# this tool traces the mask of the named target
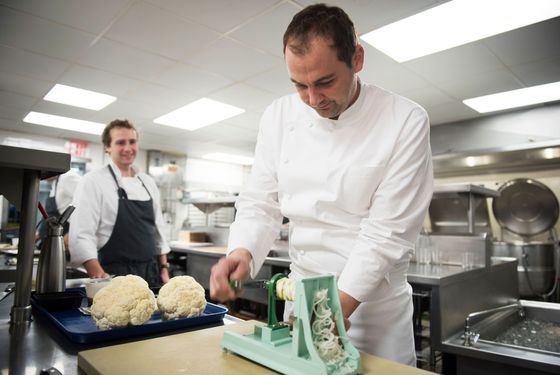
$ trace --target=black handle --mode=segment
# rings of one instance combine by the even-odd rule
[[[71,205],[69,205],[62,214],[58,220],[57,224],[63,226],[67,221],[72,213],[75,209],[75,207]]]

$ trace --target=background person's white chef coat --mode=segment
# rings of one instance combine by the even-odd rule
[[[276,238],[283,215],[290,219],[289,248],[292,276],[296,278],[328,273],[338,275],[338,288],[362,302],[383,300],[398,310],[387,309],[375,317],[380,325],[392,323],[388,314],[393,313],[404,317],[397,322],[406,333],[405,340],[412,339],[411,325],[412,305],[405,275],[415,242],[432,197],[433,183],[428,117],[423,109],[409,100],[373,86],[361,84],[361,92],[356,102],[335,121],[322,118],[295,94],[278,99],[265,112],[261,120],[255,159],[248,185],[236,202],[237,216],[230,228],[228,251],[243,246],[251,251],[253,258],[252,277],[258,271]],[[401,348],[404,357],[400,358],[397,338],[393,353],[387,356],[413,365],[414,348]],[[355,315],[362,316],[361,304]],[[398,296],[398,302],[385,297]],[[398,281],[402,287],[389,285]]]
[[[67,207],[72,203],[74,194],[78,184],[82,177],[76,171],[71,170],[67,172],[58,176],[58,178],[53,180],[50,192],[48,197],[54,197],[59,214],[62,214]],[[72,217],[71,215],[70,221]]]
[[[108,168],[104,166],[85,175],[80,182],[76,190],[73,203],[76,209],[72,215],[72,223],[69,234],[69,246],[71,250],[71,259],[72,265],[79,267],[86,261],[97,257],[97,253],[107,242],[111,235],[116,221],[118,209],[118,197],[117,186]],[[111,166],[120,185],[126,191],[129,200],[148,201],[150,197],[142,185],[143,181],[153,200],[153,206],[155,214],[156,232],[155,244],[158,254],[168,254],[170,249],[163,235],[163,219],[161,211],[159,190],[151,177],[139,171],[134,166],[135,177],[122,177],[119,169],[110,161]],[[142,181],[138,179],[138,175]]]

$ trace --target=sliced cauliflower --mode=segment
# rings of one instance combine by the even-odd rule
[[[175,276],[161,288],[158,294],[157,303],[158,307],[163,319],[175,319],[185,317],[193,317],[201,315],[206,307],[205,292],[203,287],[191,276]]]
[[[117,276],[110,283],[95,294],[91,308],[91,314],[95,321],[98,328],[103,329],[122,327],[129,325],[142,325],[149,319],[157,308],[154,294],[150,289],[148,283],[140,277],[135,275]]]

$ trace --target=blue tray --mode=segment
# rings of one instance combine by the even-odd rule
[[[40,314],[48,319],[73,342],[84,344],[90,344],[115,340],[158,334],[163,332],[207,325],[221,322],[228,309],[224,307],[210,303],[207,303],[205,310],[201,316],[189,318],[184,318],[173,320],[162,320],[159,312],[156,311],[148,321],[142,325],[138,326],[130,326],[105,330],[98,329],[92,316],[83,315],[77,308],[57,311],[50,311],[46,309],[35,299],[31,297],[31,303],[36,314]],[[66,291],[84,291],[84,288],[73,288]],[[83,305],[87,306],[87,298],[84,298]]]

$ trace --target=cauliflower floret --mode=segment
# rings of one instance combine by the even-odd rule
[[[202,314],[206,306],[205,294],[204,289],[192,276],[175,276],[161,288],[158,294],[157,303],[158,307],[163,319],[175,319],[185,317],[194,317]]]
[[[116,276],[107,286],[103,288],[94,296],[93,303],[91,307],[91,313],[97,325],[101,329],[106,329],[120,327],[124,327],[128,325],[142,325],[150,318],[157,307],[154,294],[150,289],[147,282],[137,275]]]

